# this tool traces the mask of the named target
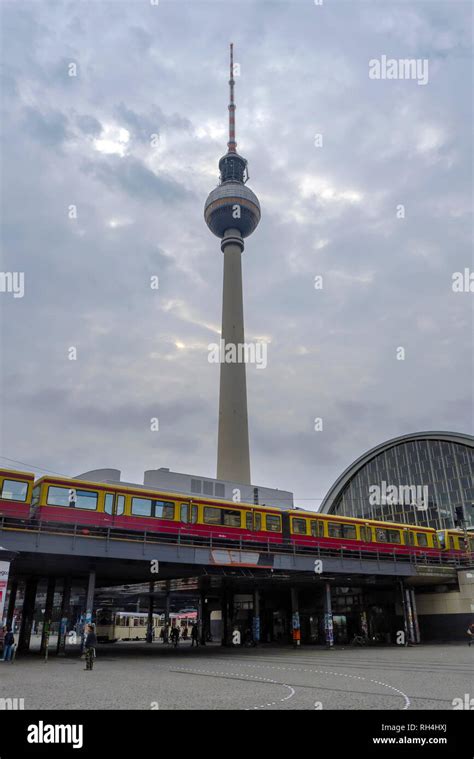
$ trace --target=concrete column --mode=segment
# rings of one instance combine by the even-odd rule
[[[301,633],[299,612],[298,599],[298,592],[296,588],[291,588],[291,600],[292,622],[292,638],[294,647],[299,647],[301,644]]]
[[[28,578],[25,586],[25,590],[21,622],[18,645],[18,652],[24,652],[29,650],[32,625],[34,616],[37,585],[37,578]]]
[[[67,576],[64,580],[59,625],[57,647],[57,655],[64,655],[65,653],[67,633],[67,629],[71,589],[71,578]]]
[[[228,643],[229,623],[228,614],[228,591],[226,587],[222,593],[222,599],[221,603],[222,613],[222,645],[226,646]]]
[[[48,579],[45,605],[45,609],[43,617],[43,624],[40,650],[41,654],[45,654],[50,632],[54,602],[55,578],[50,576]]]
[[[168,580],[166,583],[165,606],[165,625],[166,629],[169,625],[170,619],[170,584]]]
[[[413,618],[414,633],[415,643],[419,644],[421,641],[420,631],[419,627],[417,611],[416,604],[415,591],[413,588],[410,590],[412,614]]]
[[[86,600],[85,623],[86,625],[91,623],[92,621],[94,602],[95,585],[96,579],[96,572],[94,568],[92,568],[89,573],[87,593]]]
[[[411,593],[410,589],[406,588],[405,591],[405,605],[407,618],[408,630],[409,637],[408,638],[409,642],[413,644],[416,642],[415,637],[415,632],[413,616],[413,612],[411,602]]]
[[[206,636],[209,623],[207,608],[208,604],[207,603],[206,592],[203,588],[200,593],[199,606],[199,618],[201,621],[199,629],[199,637],[201,645],[206,646]]]
[[[260,642],[260,593],[258,588],[254,590],[253,607],[253,638],[256,645]]]
[[[228,354],[221,355],[218,438],[217,478],[250,485],[250,464],[245,361],[238,361],[238,354],[233,361],[228,363],[223,360]],[[225,232],[221,245],[224,257],[222,326],[221,339],[221,352],[228,345],[236,346],[232,350],[238,351],[238,346],[245,343],[242,285],[242,273],[241,256],[245,244],[238,229],[230,229]]]
[[[154,602],[154,598],[153,596],[155,584],[154,581],[150,581],[149,586],[148,611],[147,625],[146,642],[149,643],[153,643],[153,635],[154,627],[153,622]]]
[[[409,632],[408,613],[405,593],[405,589],[403,580],[399,580],[401,603],[403,615],[404,632],[405,638],[405,645],[408,645],[409,639]]]
[[[326,647],[331,649],[334,645],[334,639],[333,616],[332,608],[331,587],[329,582],[326,582],[324,589],[324,621],[325,633]]]
[[[15,606],[18,587],[18,580],[14,578],[11,582],[8,606],[6,620],[7,627],[10,627],[13,631],[13,621],[15,610]]]

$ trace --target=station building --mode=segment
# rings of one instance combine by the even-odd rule
[[[465,524],[468,529],[474,528],[474,437],[467,434],[431,431],[408,434],[391,439],[374,447],[355,460],[338,478],[328,492],[321,505],[321,512],[337,515],[413,524],[441,529],[448,529],[457,526],[456,509],[462,509]]]

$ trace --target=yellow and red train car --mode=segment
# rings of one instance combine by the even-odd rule
[[[0,469],[0,515],[49,523],[81,526],[86,534],[90,528],[103,528],[117,533],[146,532],[171,538],[213,538],[216,542],[233,541],[249,546],[287,544],[309,549],[316,548],[373,551],[384,553],[456,556],[474,553],[474,534],[466,535],[460,530],[437,530],[428,527],[346,517],[294,509],[283,510],[271,507],[157,491],[143,486],[118,483],[101,483],[55,476],[42,476],[33,484],[34,474]]]
[[[30,507],[35,477],[33,473],[6,469],[0,469],[0,516],[11,517],[21,519],[28,519],[30,515]]]

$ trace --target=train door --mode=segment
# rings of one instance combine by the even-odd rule
[[[196,524],[198,519],[198,505],[191,502],[189,503],[181,503],[180,506],[179,517],[181,526],[188,526]]]
[[[106,515],[106,523],[111,526],[114,526],[116,522],[115,518],[124,514],[125,496],[108,492],[105,494],[104,511]]]

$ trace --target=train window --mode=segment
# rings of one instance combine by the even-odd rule
[[[334,538],[340,538],[342,532],[341,525],[337,523],[329,523],[328,526],[328,533],[329,537]]]
[[[51,486],[48,489],[47,505],[73,507],[81,509],[96,510],[97,506],[98,496],[98,492]]]
[[[191,522],[192,524],[196,524],[198,520],[198,508],[197,504],[192,504],[191,507]]]
[[[125,500],[125,496],[121,495],[117,495],[116,510],[116,515],[119,516],[123,514],[124,512]]]
[[[248,511],[247,513],[246,511],[246,529],[248,530],[252,530],[253,528],[253,517],[252,512]]]
[[[307,531],[306,519],[294,518],[292,520],[293,534],[299,534],[306,535]]]
[[[394,530],[391,529],[387,530],[387,542],[392,543],[400,544],[401,540],[400,535],[400,531],[398,530]]]
[[[472,552],[474,552],[474,537],[469,537],[468,540],[469,551]]]
[[[25,502],[27,498],[28,486],[28,482],[4,479],[3,483],[1,497],[7,500],[12,500]]]
[[[112,515],[113,513],[114,495],[108,492],[105,496],[105,502],[104,511],[108,514]]]
[[[189,518],[188,511],[188,504],[181,504],[180,511],[180,521],[184,523],[188,523]]]
[[[281,520],[280,516],[270,515],[266,515],[266,527],[267,531],[277,532],[281,532]]]
[[[223,524],[227,526],[236,527],[241,527],[241,512],[232,510],[222,510],[223,518]]]
[[[229,510],[212,507],[204,507],[204,522],[207,524],[221,525],[235,527],[241,527],[241,514],[239,511]]]
[[[376,540],[377,542],[386,543],[387,541],[387,530],[382,528],[376,528]]]
[[[348,539],[353,539],[353,540],[357,539],[356,530],[356,529],[355,525],[351,525],[343,524],[342,527],[342,537]]]
[[[220,509],[212,507],[204,507],[204,521],[206,524],[217,525],[221,523]]]
[[[153,516],[164,519],[174,519],[175,515],[175,505],[173,502],[153,501],[154,509]]]
[[[261,524],[262,522],[262,515],[259,513],[254,513],[254,530],[259,532],[262,528]]]
[[[310,520],[310,526],[311,536],[314,537],[318,537],[318,525],[321,524],[314,520]]]
[[[417,535],[417,540],[418,546],[423,547],[427,546],[428,543],[426,534],[418,532]]]
[[[152,501],[149,499],[136,498],[132,498],[132,503],[131,514],[139,516],[151,516],[152,512]]]

